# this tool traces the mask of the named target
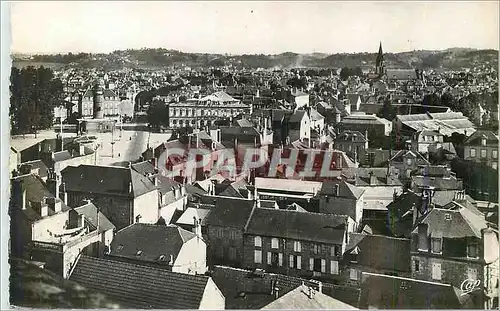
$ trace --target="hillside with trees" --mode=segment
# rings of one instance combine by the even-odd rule
[[[289,68],[341,68],[345,67],[352,68],[374,68],[377,53],[341,53],[328,55],[320,53],[300,54],[289,52],[274,55],[258,54],[231,55],[223,54],[189,53],[161,48],[145,48],[116,51],[106,54],[79,53],[75,54],[33,55],[30,61],[52,63],[71,64],[88,68],[95,66],[110,68],[128,67],[139,68],[153,68],[170,66],[215,67],[230,65],[235,67],[256,68],[274,68],[278,69]],[[384,54],[386,67],[403,68],[416,68],[425,69],[434,68],[457,69],[467,67],[498,63],[498,50],[480,50],[460,48],[453,48],[440,51],[428,51],[424,50]],[[14,64],[20,64],[26,61],[26,56],[19,56],[13,55]]]

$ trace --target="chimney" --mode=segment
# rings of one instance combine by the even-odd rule
[[[313,288],[309,286],[308,289],[308,298],[311,299],[313,298],[314,294],[314,290]]]
[[[202,235],[201,230],[201,219],[197,219],[194,215],[193,217],[194,225],[194,233],[199,237],[203,236]]]
[[[132,183],[133,182],[129,181],[128,189],[128,193],[132,193]]]
[[[27,201],[26,190],[22,185],[21,183],[22,199],[22,203],[21,201],[22,206],[22,210],[25,210],[27,206]]]
[[[279,297],[279,288],[277,287],[274,288],[275,299],[278,299]]]
[[[216,188],[217,180],[213,179],[211,181],[211,195],[214,196],[216,195]]]
[[[84,227],[85,219],[84,215],[82,213],[80,216],[80,222],[79,227]]]
[[[418,227],[418,249],[428,251],[429,248],[428,243],[428,225],[426,224],[419,224]]]
[[[46,198],[46,204],[56,213],[60,212],[62,207],[62,202],[57,198]]]
[[[82,156],[85,154],[84,151],[84,146],[85,145],[81,144],[79,146],[79,155]]]
[[[338,197],[340,194],[339,188],[339,184],[334,184],[333,187],[334,196]]]
[[[63,201],[65,204],[66,206],[68,203],[68,195],[66,190],[66,186],[65,183],[62,183],[62,187]]]
[[[48,216],[48,206],[46,200],[46,198],[45,197],[41,203],[40,208],[40,215],[41,217],[45,217]]]

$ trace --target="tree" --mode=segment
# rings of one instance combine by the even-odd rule
[[[441,104],[441,100],[440,96],[434,93],[430,94],[428,94],[424,96],[422,105],[423,104],[425,106],[440,106]]]
[[[352,75],[351,69],[347,67],[343,67],[345,68],[342,68],[340,74],[340,78],[345,81],[346,79],[347,81],[348,77]]]
[[[149,125],[155,129],[160,129],[161,126],[168,126],[169,122],[169,119],[168,106],[164,103],[160,101],[154,101],[149,107],[147,113],[147,118]]]
[[[391,121],[396,117],[397,113],[396,107],[395,109],[387,98],[384,102],[382,107],[377,114],[378,117],[387,119],[387,120]]]
[[[34,131],[36,136],[36,130],[51,128],[53,121],[53,109],[63,103],[63,85],[61,81],[55,78],[52,69],[41,67],[37,68],[30,66],[20,70],[13,67],[11,71],[11,80],[10,117],[12,132],[21,134],[30,133]]]

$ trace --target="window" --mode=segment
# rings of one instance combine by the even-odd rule
[[[223,228],[218,228],[217,230],[216,228],[216,233],[218,238],[223,238]]]
[[[440,238],[431,238],[432,245],[431,243],[432,248],[431,249],[432,253],[436,253],[440,254],[442,251],[442,239]]]
[[[294,241],[294,252],[301,252],[301,242],[299,241]]]
[[[486,138],[482,138],[481,142],[482,146],[486,146],[486,142],[487,142]]]
[[[358,274],[356,269],[350,269],[350,280],[358,280]]]
[[[415,260],[415,272],[419,272],[420,270],[420,262],[419,260]]]
[[[279,246],[279,242],[278,238],[272,238],[271,241],[271,248],[277,249]]]
[[[309,261],[309,269],[310,271],[314,271],[314,258],[310,258]]]
[[[234,247],[230,247],[229,250],[229,259],[231,260],[235,260],[236,258],[236,249]]]
[[[470,156],[471,158],[475,158],[476,156],[476,150],[475,148],[471,148],[470,151]]]
[[[411,158],[407,158],[407,160],[406,161],[408,166],[411,166],[412,164],[412,159]]]
[[[326,272],[326,261],[325,259],[321,259],[321,272],[324,273]]]
[[[267,252],[267,264],[270,265],[271,265],[272,261],[272,254],[271,252]]]
[[[477,278],[477,269],[473,268],[468,268],[467,271],[468,279],[471,280],[476,280]]]
[[[441,264],[439,263],[433,263],[432,266],[432,279],[437,280],[441,280]]]
[[[496,170],[497,170],[498,166],[497,162],[492,162],[492,168]]]
[[[302,268],[301,257],[302,256],[297,256],[295,257],[296,259],[296,268],[300,270]]]
[[[313,247],[314,254],[319,254],[320,250],[320,245],[316,244],[314,244]]]
[[[330,256],[334,257],[335,256],[340,256],[341,254],[341,247],[337,245],[335,245],[330,248]]]
[[[471,242],[467,247],[467,256],[470,258],[477,258],[478,256],[478,246],[476,242]]]
[[[492,150],[492,158],[495,159],[498,157],[498,150]]]
[[[255,236],[254,239],[254,243],[255,247],[261,247],[262,245],[262,240],[260,236]]]
[[[278,264],[281,268],[283,265],[283,255],[284,254],[280,253],[278,255]]]
[[[485,149],[481,149],[481,154],[480,152],[481,158],[486,158],[487,156],[487,150]]]
[[[294,268],[294,257],[295,256],[291,255],[289,257],[289,268]]]
[[[230,233],[230,238],[231,240],[235,240],[236,238],[236,232],[231,230]]]
[[[334,260],[330,261],[330,273],[333,274],[337,275],[339,274],[339,270],[338,261],[332,261]]]
[[[258,250],[255,250],[254,253],[254,262],[257,263],[261,264],[262,262],[262,251]]]

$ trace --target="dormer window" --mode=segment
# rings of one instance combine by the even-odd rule
[[[435,237],[431,238],[431,249],[432,253],[439,254],[443,253],[442,252],[442,238],[433,238]]]
[[[138,256],[140,256],[142,254],[142,250],[138,250],[135,255]]]
[[[477,242],[470,242],[467,247],[467,257],[470,258],[478,258],[478,246]]]
[[[481,142],[482,146],[486,146],[486,140],[487,142],[486,138],[482,138]]]

